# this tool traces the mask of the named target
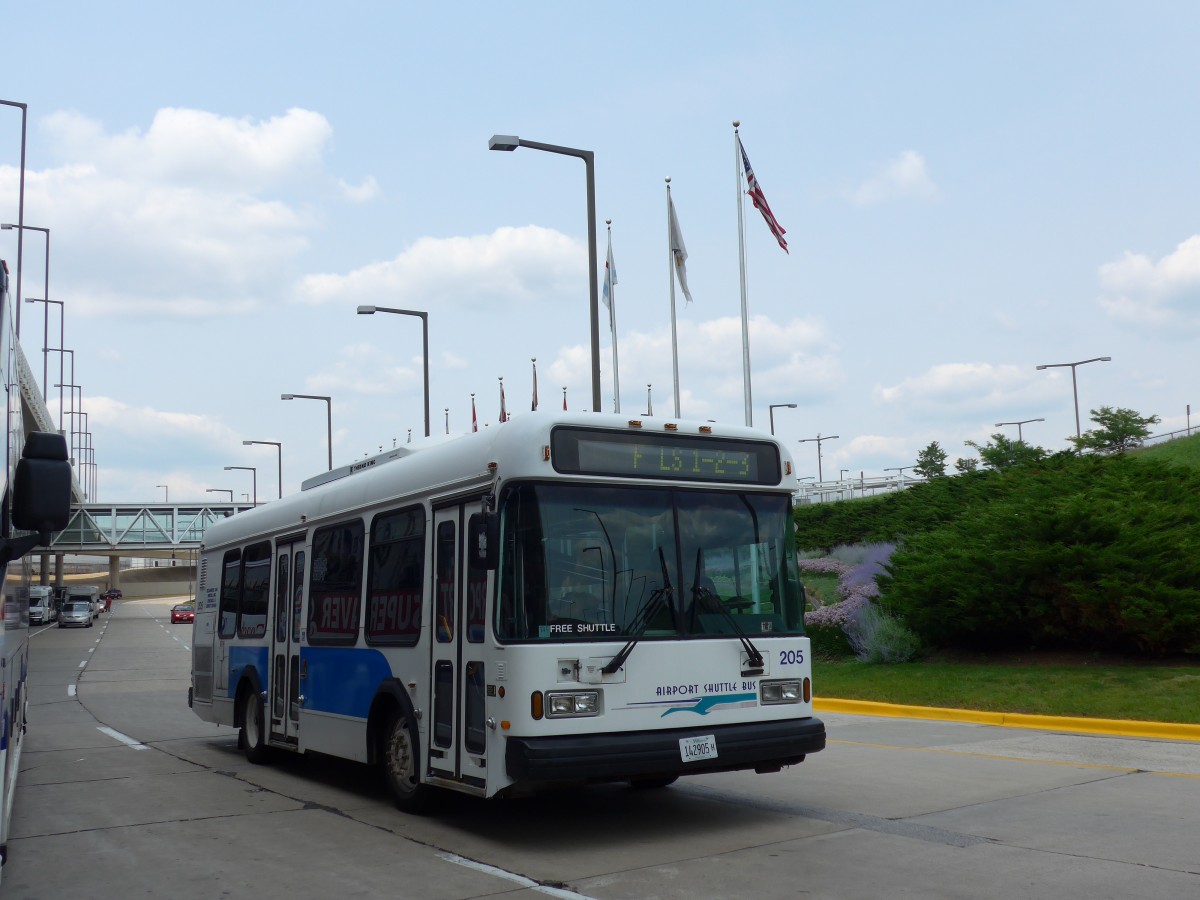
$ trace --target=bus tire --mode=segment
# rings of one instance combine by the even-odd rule
[[[428,810],[431,797],[431,788],[419,782],[420,767],[418,733],[412,716],[405,710],[393,709],[388,716],[382,734],[382,744],[379,757],[385,783],[398,809],[404,812],[418,814]]]
[[[239,740],[248,761],[253,764],[262,764],[267,762],[269,749],[265,742],[263,704],[258,692],[246,689],[243,693],[242,708],[242,722]]]
[[[679,775],[666,775],[659,776],[635,778],[630,781],[630,786],[636,790],[652,790],[665,788],[675,783],[678,779]]]

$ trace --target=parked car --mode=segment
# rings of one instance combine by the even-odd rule
[[[194,621],[194,603],[180,603],[173,607],[170,612],[170,622],[174,624]]]
[[[90,585],[77,585],[69,587],[68,602],[81,601],[88,601],[90,605],[94,617],[98,617],[103,608],[102,602],[100,598],[100,590],[98,586]]]
[[[65,603],[59,616],[58,627],[67,627],[73,625],[78,625],[82,627],[93,627],[92,603],[87,599],[72,599]]]

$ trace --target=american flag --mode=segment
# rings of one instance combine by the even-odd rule
[[[751,197],[753,204],[760,212],[781,248],[788,252],[787,243],[784,237],[786,231],[778,222],[774,216],[759,184],[754,174],[739,136],[738,142],[747,180],[747,193]]]
[[[532,361],[533,368],[532,369],[532,404],[531,411],[536,411],[538,407],[538,394],[537,377],[536,360],[535,357]]]
[[[502,424],[507,421],[506,405],[505,400],[505,395],[502,376],[499,380],[500,392],[500,411],[499,420]]]
[[[478,425],[475,402],[475,396],[472,392],[471,396],[472,416],[472,432],[478,432]]]

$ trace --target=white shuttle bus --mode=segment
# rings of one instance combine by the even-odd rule
[[[557,784],[624,781],[643,787],[664,786],[681,775],[745,769],[773,773],[825,747],[825,725],[812,714],[810,644],[803,631],[804,599],[797,572],[791,506],[795,477],[788,453],[773,437],[748,428],[603,415],[537,412],[465,436],[414,449],[400,448],[308,480],[300,493],[223,520],[208,528],[199,563],[190,705],[201,719],[237,727],[248,759],[260,763],[272,749],[329,754],[379,766],[399,808],[415,812],[428,804],[435,786],[487,797],[522,793]]]

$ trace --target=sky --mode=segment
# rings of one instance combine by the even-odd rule
[[[355,314],[360,304],[428,312],[432,442],[470,430],[473,393],[480,427],[499,427],[501,377],[510,415],[531,415],[535,358],[541,411],[592,406],[585,168],[578,159],[531,150],[488,152],[493,133],[594,151],[600,269],[611,223],[621,413],[674,419],[667,180],[685,243],[691,304],[675,289],[681,417],[745,424],[734,122],[789,248],[785,254],[752,204],[744,204],[746,299],[754,425],[786,441],[802,477],[881,476],[936,440],[953,462],[1020,420],[1025,441],[1058,451],[1076,431],[1071,369],[1036,366],[1111,356],[1077,368],[1080,417],[1104,405],[1161,417],[1155,435],[1185,428],[1194,401],[1200,328],[1200,118],[1194,106],[1200,75],[1200,4],[1185,2],[638,3],[578,4],[253,3],[68,2],[7,8],[2,99],[28,103],[25,224],[50,229],[49,296],[63,305],[22,304],[21,344],[58,417],[58,383],[76,384],[95,452],[99,502],[212,501],[251,493],[266,501],[327,468],[326,403],[280,400],[282,393],[330,396],[335,467],[424,436],[421,325],[414,316]],[[0,220],[17,222],[21,115],[0,107]],[[21,288],[25,298],[45,296],[44,234],[26,230]],[[600,360],[604,411],[613,410],[612,331],[601,307]],[[0,253],[16,276],[17,231],[3,230]]]

